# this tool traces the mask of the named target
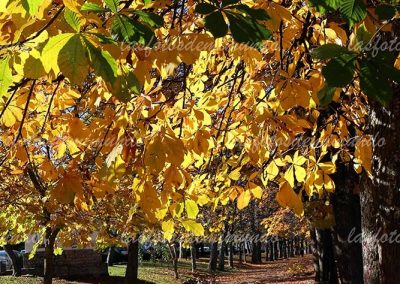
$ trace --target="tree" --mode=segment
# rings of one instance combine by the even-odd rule
[[[278,203],[319,228],[332,227],[335,208],[329,202],[335,199],[335,183],[332,178],[341,162],[348,162],[358,172],[374,177],[361,195],[364,234],[378,231],[380,223],[385,225],[384,233],[397,223],[378,210],[379,206],[396,207],[395,194],[387,197],[377,194],[376,178],[386,174],[387,165],[397,167],[388,160],[395,144],[372,150],[362,142],[371,140],[364,128],[371,121],[370,135],[378,133],[378,117],[385,121],[385,110],[392,111],[388,119],[396,119],[396,100],[389,104],[399,80],[399,55],[376,51],[368,43],[376,43],[381,35],[391,35],[397,26],[396,3],[367,2],[351,0],[331,1],[182,1],[57,1],[7,0],[0,4],[0,25],[6,32],[0,36],[0,168],[2,179],[2,218],[7,220],[2,231],[2,238],[19,230],[26,234],[37,232],[46,243],[46,283],[50,283],[54,245],[61,246],[71,241],[67,233],[74,232],[83,245],[89,233],[100,229],[98,244],[110,244],[134,237],[139,227],[162,231],[165,239],[172,242],[173,236],[220,236],[227,217],[221,212],[234,206],[245,215],[255,202],[260,207]],[[386,272],[379,272],[372,238],[364,238],[365,246],[364,256],[375,261],[364,262],[365,268],[378,278],[395,270],[389,255],[380,263]],[[290,218],[273,228],[281,232],[295,224]],[[371,166],[371,153],[385,163]],[[255,213],[253,227],[258,229],[260,216]],[[396,247],[382,245],[383,251],[396,251]],[[216,250],[214,242],[211,266],[213,270]],[[344,233],[337,219],[337,235]],[[254,251],[254,261],[259,261],[259,252]],[[345,142],[357,137],[354,146]],[[385,222],[374,223],[377,216]],[[276,217],[286,215],[276,210]]]

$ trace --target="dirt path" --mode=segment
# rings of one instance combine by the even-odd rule
[[[314,270],[312,257],[309,255],[304,257],[298,257],[284,260],[280,260],[259,265],[245,264],[235,272],[227,275],[221,275],[209,276],[205,278],[202,277],[203,283],[240,284],[253,284],[276,283],[289,283],[293,284],[296,283],[303,284],[314,283]]]

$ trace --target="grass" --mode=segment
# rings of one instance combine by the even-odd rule
[[[180,260],[178,265],[179,279],[175,279],[171,263],[153,262],[144,262],[139,265],[139,279],[143,280],[145,283],[168,284],[180,284],[186,280],[195,278],[200,275],[207,275],[207,264],[204,259],[197,262],[197,269],[196,273],[192,273],[190,260]],[[81,283],[106,284],[123,283],[123,278],[125,274],[126,265],[115,265],[109,267],[109,273],[110,277],[107,279],[84,279],[77,281],[71,281],[60,279],[56,279],[52,282],[55,284],[74,284]],[[38,277],[31,277],[23,276],[25,277],[0,276],[0,284],[42,284],[42,278]],[[234,272],[234,270],[228,270],[225,272],[218,272],[218,274],[228,274]]]

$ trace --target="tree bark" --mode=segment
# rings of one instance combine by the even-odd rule
[[[239,265],[241,266],[243,263],[243,252],[242,245],[241,241],[238,245],[239,249]]]
[[[11,245],[7,244],[6,243],[3,247],[11,261],[12,262],[13,276],[17,276],[15,277],[21,276],[22,269],[22,265],[21,260],[19,260],[13,249]]]
[[[340,283],[363,284],[363,269],[361,239],[359,238],[355,240],[356,236],[361,236],[361,217],[360,200],[357,192],[360,187],[360,180],[358,174],[347,164],[341,164],[337,167],[337,171],[333,178],[335,185],[335,192],[331,198],[335,219],[335,224],[333,233],[335,245],[335,255],[338,272],[338,276]]]
[[[196,262],[197,254],[197,249],[196,242],[192,242],[190,251],[191,253],[191,266],[192,272],[195,272],[197,268]]]
[[[374,138],[373,148],[372,175],[371,179],[365,177],[362,190],[360,196],[361,204],[362,226],[363,263],[364,267],[364,282],[373,284],[378,283],[400,283],[400,263],[397,258],[400,254],[400,234],[399,230],[400,218],[400,145],[400,88],[398,85],[395,89],[394,98],[386,108],[375,102],[371,102],[370,107],[370,121],[369,130]]]
[[[139,242],[138,237],[133,238],[135,239],[130,239],[129,243],[128,244],[128,261],[126,269],[125,278],[125,284],[135,284],[139,283],[138,280],[138,276],[139,254]]]
[[[259,241],[252,243],[252,263],[257,264],[257,263],[261,263],[261,242]]]
[[[279,257],[278,242],[278,240],[274,240],[273,245],[273,252],[274,250],[273,260],[277,260]]]
[[[275,257],[274,258],[275,254],[274,245],[274,240],[272,239],[270,239],[268,243],[269,247],[269,259],[270,261],[274,261]]]
[[[316,273],[315,279],[315,283],[326,284],[334,284],[338,283],[337,274],[335,263],[333,243],[332,235],[330,229],[319,229],[311,228],[310,232],[313,243],[313,250],[315,271]]]
[[[56,238],[60,230],[60,229],[57,228],[53,230],[52,228],[48,227],[46,229],[45,251],[44,262],[44,273],[43,284],[52,284],[52,282],[54,275],[54,247]]]
[[[229,253],[228,260],[229,266],[230,268],[234,268],[234,260],[233,262],[234,254],[234,246],[232,242],[229,242],[229,246],[228,244],[229,249]]]
[[[208,269],[211,273],[212,272],[216,270],[218,254],[218,242],[214,242],[211,244],[210,253],[210,257],[208,267]]]
[[[169,244],[169,249],[172,261],[174,274],[175,279],[177,279],[179,278],[178,267],[178,260],[179,254],[178,243],[174,242]]]

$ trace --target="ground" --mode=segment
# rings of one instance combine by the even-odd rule
[[[180,262],[179,268],[180,280],[174,279],[170,265],[157,263],[143,263],[139,268],[139,278],[143,280],[143,283],[170,284],[180,284],[184,281],[190,279],[195,279],[200,283],[208,284],[217,283],[226,284],[230,283],[241,284],[262,284],[266,283],[295,284],[303,284],[314,283],[313,279],[314,273],[312,259],[310,255],[303,257],[299,257],[260,264],[261,265],[244,264],[240,267],[232,269],[228,269],[224,272],[219,272],[213,275],[207,274],[207,268],[206,259],[201,259],[198,263],[198,272],[194,273],[190,273],[190,262],[185,260]],[[123,277],[125,270],[125,266],[121,265],[116,265],[109,268],[110,277],[103,279],[82,279],[74,281],[56,279],[53,284],[116,284],[123,283]],[[0,284],[41,284],[41,278],[31,277],[23,277],[17,278],[9,276],[0,277]]]

